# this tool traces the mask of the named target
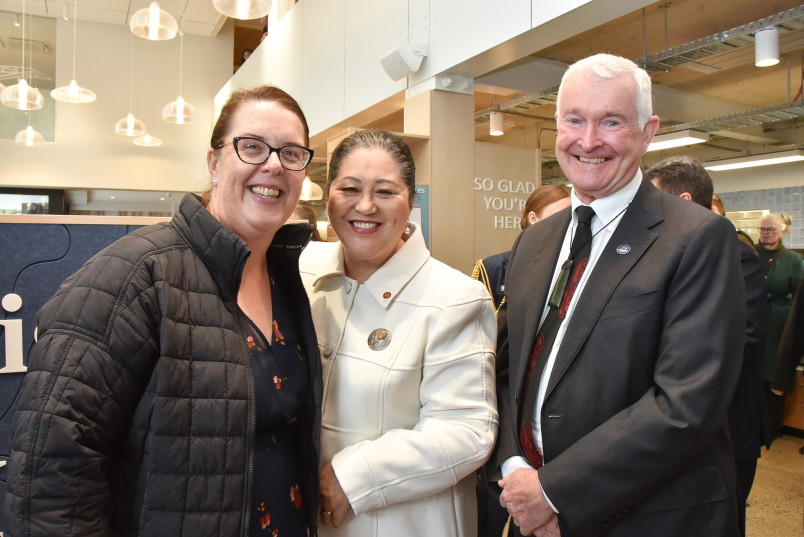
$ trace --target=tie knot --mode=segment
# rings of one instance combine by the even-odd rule
[[[583,205],[579,205],[576,209],[577,218],[579,223],[584,223],[591,226],[591,221],[595,214],[595,211],[589,206]]]

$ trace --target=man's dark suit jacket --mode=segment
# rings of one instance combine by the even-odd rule
[[[555,361],[541,413],[545,465],[538,471],[544,491],[557,509],[562,537],[605,535],[609,537],[733,537],[738,535],[732,458],[725,417],[739,375],[745,327],[745,298],[733,226],[725,219],[693,203],[659,191],[645,179],[598,260],[579,298]],[[495,469],[510,456],[521,455],[517,441],[517,407],[522,384],[562,241],[570,221],[570,210],[565,210],[524,230],[513,247],[506,284],[508,301],[499,314],[498,395],[501,421],[498,443],[491,463]]]
[[[735,458],[741,461],[760,458],[762,444],[770,447],[772,437],[762,411],[763,400],[759,366],[759,356],[764,328],[764,311],[767,298],[767,290],[756,250],[738,238],[741,270],[743,276],[747,302],[745,337],[741,369],[734,398],[727,414],[731,441]]]

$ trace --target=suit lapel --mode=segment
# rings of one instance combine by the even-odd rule
[[[645,253],[658,235],[653,228],[663,220],[661,205],[661,194],[652,184],[643,180],[639,190],[626,211],[622,219],[603,250],[578,300],[558,352],[548,385],[546,394],[547,398],[580,352],[617,287]],[[627,253],[618,253],[630,249]]]

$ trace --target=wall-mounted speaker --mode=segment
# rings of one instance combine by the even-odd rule
[[[427,54],[426,47],[419,45],[406,43],[402,43],[384,55],[380,61],[386,73],[394,80],[398,80],[419,69],[423,59]]]

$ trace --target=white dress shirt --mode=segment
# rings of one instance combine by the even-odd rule
[[[607,197],[594,200],[590,205],[596,213],[591,222],[592,241],[589,261],[568,307],[566,316],[559,328],[541,377],[537,397],[537,408],[534,435],[538,448],[543,451],[541,427],[541,409],[550,377],[558,351],[578,300],[602,252],[618,225],[626,209],[636,195],[642,180],[642,173],[638,170],[633,179],[621,189]],[[549,289],[552,290],[558,278],[562,264],[569,256],[571,243],[577,224],[576,208],[582,204],[573,189],[571,196],[572,219],[564,238]],[[506,460],[500,468],[504,477],[518,468],[532,468],[524,457],[516,456]],[[543,324],[549,310],[549,306],[545,304],[541,320]],[[551,502],[550,504],[554,511],[559,512]]]

